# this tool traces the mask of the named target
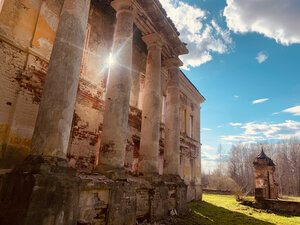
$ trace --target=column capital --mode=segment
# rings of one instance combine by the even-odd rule
[[[111,6],[116,10],[117,14],[121,12],[127,12],[132,14],[133,13],[132,0],[114,0],[111,2]]]
[[[171,58],[164,60],[163,64],[165,64],[163,65],[169,69],[178,68],[182,66],[183,64],[183,63],[179,58],[175,57],[173,58]]]
[[[157,46],[162,47],[163,43],[162,45],[162,39],[160,34],[156,33],[151,33],[153,34],[146,35],[142,37],[142,39],[146,44],[148,49],[153,46]]]

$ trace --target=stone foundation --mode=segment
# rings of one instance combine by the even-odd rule
[[[258,201],[253,205],[257,208],[267,209],[275,211],[279,211],[286,212],[296,215],[300,215],[300,202],[285,201],[279,200],[274,200],[265,199]]]
[[[268,210],[284,212],[294,215],[299,216],[300,214],[300,202],[286,201],[281,200],[265,199],[256,199],[256,201],[242,200],[241,204],[249,206],[260,209],[264,209]]]
[[[76,224],[74,219],[78,213],[78,204],[80,193],[80,184],[81,180],[76,176],[76,170],[66,167],[66,161],[54,158],[44,159],[41,157],[35,157],[29,156],[22,165],[16,168],[13,172],[2,175],[0,190],[0,224],[23,225],[47,225],[62,224],[69,225]]]
[[[206,100],[180,70],[181,63],[178,56],[189,53],[185,45],[179,38],[179,34],[158,0],[26,0],[5,0],[0,15],[0,168],[13,170],[0,176],[0,225],[33,225],[134,224],[145,221],[153,222],[163,219],[170,214],[185,213],[187,200],[201,199],[201,174],[200,105]],[[118,63],[109,64],[109,58]]]
[[[120,179],[112,180],[101,174],[77,174],[74,169],[65,167],[66,161],[56,159],[46,160],[41,157],[31,157],[26,159],[24,164],[20,167],[16,168],[13,172],[2,175],[1,179],[0,194],[0,224],[33,225],[45,225],[62,224],[66,225],[81,224],[126,224],[130,225],[145,221],[152,222],[158,221],[164,219],[169,216],[171,211],[175,209],[178,214],[185,214],[187,209],[186,203],[187,187],[180,178],[171,176],[167,177],[158,176],[150,178],[136,177],[126,175],[126,179]]]

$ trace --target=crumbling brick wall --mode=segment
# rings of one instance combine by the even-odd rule
[[[1,85],[0,94],[1,98],[0,107],[1,147],[0,166],[3,168],[9,168],[22,160],[29,152],[31,140],[42,92],[42,88],[48,65],[47,63],[51,52],[51,44],[53,44],[54,38],[53,32],[56,28],[58,23],[58,17],[62,4],[60,1],[23,0],[24,1],[13,0],[9,1],[5,1],[0,16],[0,35],[1,39],[0,52],[1,68],[0,73]],[[44,48],[47,39],[48,47]]]
[[[0,17],[0,101],[0,168],[10,168],[25,158],[29,153],[31,141],[43,88],[55,35],[59,20],[59,16],[63,1],[49,0],[11,0],[5,2]],[[103,117],[106,84],[109,70],[107,62],[112,44],[115,20],[115,12],[106,1],[100,2],[92,1],[89,17],[84,51],[72,127],[67,155],[70,167],[77,168],[81,171],[90,172],[97,163],[99,146],[100,146]],[[126,169],[135,172],[137,168],[141,126],[141,120],[144,80],[146,70],[147,50],[145,43],[141,40],[142,34],[134,25],[132,86],[131,90],[126,152],[124,165]],[[192,177],[193,170],[191,162],[194,158],[195,148],[195,143],[190,137],[188,123],[187,124],[186,131],[182,133],[187,136],[181,138],[181,145],[186,146],[184,178],[188,185],[193,181]],[[195,99],[191,98],[185,86],[181,84],[181,103],[187,110],[188,115],[193,114],[195,120],[194,139],[199,140],[200,136],[198,123],[200,110]],[[159,160],[160,175],[163,171],[164,127],[163,113],[162,118]],[[166,97],[166,82],[168,74],[166,68],[162,68],[162,94]]]

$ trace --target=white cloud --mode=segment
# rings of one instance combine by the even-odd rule
[[[291,120],[286,120],[285,122],[281,123],[274,124],[269,124],[265,122],[261,123],[254,123],[256,122],[247,123],[241,128],[245,128],[244,134],[247,135],[262,135],[268,139],[288,139],[295,136],[300,136],[300,122],[295,121]]]
[[[201,148],[203,150],[213,150],[214,148],[214,147],[207,145],[202,145]]]
[[[210,173],[216,169],[218,165],[218,162],[216,161],[210,161],[202,159],[201,163],[202,163],[201,167],[202,173]]]
[[[269,100],[269,98],[265,98],[261,99],[253,100],[252,103],[253,104],[261,103]]]
[[[219,158],[219,156],[217,155],[213,155],[203,151],[201,153],[201,157],[208,160],[218,160]]]
[[[258,142],[256,141],[251,140],[249,141],[239,142],[242,144],[256,144]]]
[[[160,0],[161,3],[166,11],[168,15],[172,20],[180,33],[180,39],[188,44],[187,47],[189,50],[189,54],[180,57],[184,63],[184,69],[188,70],[190,66],[195,67],[212,60],[211,52],[215,52],[220,54],[228,52],[232,43],[232,40],[230,35],[230,31],[226,29],[222,29],[215,20],[209,20],[207,17],[210,13],[195,6],[192,6],[182,1],[178,0]]]
[[[231,141],[228,143],[239,142],[246,143],[248,144],[269,139],[270,140],[282,140],[289,139],[292,137],[300,137],[300,122],[295,121],[291,120],[287,120],[281,123],[270,123],[264,122],[260,123],[252,122],[241,125],[244,130],[241,134],[233,135],[221,136],[221,139],[225,141]]]
[[[242,134],[238,135],[235,135],[221,136],[222,140],[229,141],[239,142],[252,141],[261,141],[265,140],[265,138],[261,136],[254,136]]]
[[[267,52],[263,51],[260,51],[257,56],[256,59],[258,62],[260,64],[267,60],[268,56]]]
[[[226,18],[227,25],[230,29],[237,33],[256,32],[265,36],[276,40],[276,42],[286,45],[289,45],[295,43],[300,43],[300,0],[247,0],[227,0],[227,5],[224,10],[223,14]]]
[[[272,115],[276,115],[280,113],[279,112],[276,112],[272,113]]]
[[[223,126],[222,125],[218,125],[217,128],[222,128]]]
[[[210,128],[202,128],[203,131],[210,131],[212,129]]]
[[[300,106],[294,106],[296,107],[292,107],[284,110],[282,112],[292,113],[294,116],[300,116]]]
[[[232,126],[241,126],[243,124],[241,123],[234,123],[230,122],[229,124]]]
[[[239,98],[239,96],[237,95],[232,96],[235,98]]]
[[[202,172],[207,173],[209,173],[213,171],[217,168],[217,166],[221,164],[221,167],[224,169],[228,168],[227,167],[227,163],[226,159],[228,158],[228,154],[224,154],[221,160],[221,162],[218,154],[213,155],[202,152],[201,159],[201,168]]]

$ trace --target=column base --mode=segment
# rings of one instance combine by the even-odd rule
[[[80,193],[80,180],[76,176],[76,170],[66,167],[66,160],[53,157],[46,157],[30,155],[26,158],[22,164],[18,166],[10,173],[5,174],[1,177],[0,194],[0,224],[33,225],[45,225],[54,224],[71,225],[76,223],[78,206]]]
[[[14,172],[23,173],[21,172],[40,173],[49,173],[66,172],[71,173],[75,176],[76,170],[68,167],[67,164],[67,160],[62,158],[49,156],[33,155],[28,155],[22,163],[16,166],[13,171]]]
[[[188,209],[187,206],[187,186],[182,178],[178,175],[163,175],[162,177],[164,182],[167,184],[173,183],[176,187],[176,209],[179,215],[184,215],[186,214]]]
[[[198,201],[202,201],[202,193],[203,193],[202,189],[202,185],[195,185],[196,195],[196,200]]]
[[[163,176],[159,175],[159,173],[142,173],[144,174],[139,174],[139,177],[144,179],[148,181],[148,182],[155,183],[162,182],[162,177]]]
[[[184,184],[185,186],[184,180],[178,175],[169,174],[165,174],[163,175],[162,176],[163,180],[166,182],[173,182],[179,184]]]
[[[126,180],[127,178],[126,170],[123,168],[118,168],[112,167],[108,165],[100,164],[95,168],[95,172],[104,175],[108,178],[114,180]]]

